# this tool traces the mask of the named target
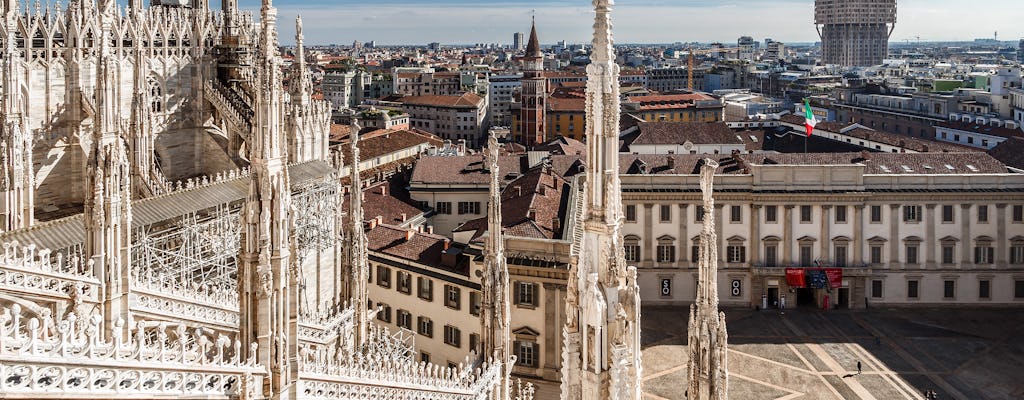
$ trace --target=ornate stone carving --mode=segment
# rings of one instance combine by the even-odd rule
[[[728,378],[726,349],[727,341],[725,314],[718,311],[717,277],[717,237],[713,215],[714,209],[713,186],[714,174],[719,165],[714,160],[705,159],[702,167],[700,184],[703,196],[704,221],[699,243],[700,249],[698,287],[695,303],[691,306],[689,315],[688,336],[689,357],[688,364],[688,398],[702,400],[728,400]]]

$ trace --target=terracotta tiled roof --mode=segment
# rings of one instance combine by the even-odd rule
[[[401,185],[393,185],[389,182],[384,181],[363,189],[363,206],[364,216],[367,221],[381,215],[384,224],[398,225],[402,224],[402,213],[406,215],[407,220],[411,219],[424,212],[410,203],[408,193],[403,191]],[[347,212],[351,205],[346,195],[343,209]]]
[[[502,192],[502,223],[505,234],[518,237],[553,239],[560,238],[563,212],[567,199],[568,182],[557,174],[543,166],[539,166],[532,169],[524,175],[508,184]],[[474,231],[474,239],[483,235],[487,228],[487,217],[470,220],[455,231]]]
[[[1024,137],[1024,132],[1020,129],[1011,129],[1003,127],[996,127],[974,123],[971,123],[948,121],[937,123],[938,126],[946,128],[995,136],[1007,138],[1016,137]]]
[[[640,133],[630,145],[638,145],[682,144],[688,141],[695,144],[740,144],[744,142],[723,122],[645,122],[639,124]]]
[[[919,152],[965,152],[980,151],[975,148],[939,141],[865,128],[854,128],[842,133],[842,130],[854,125],[849,123],[827,122],[820,122],[816,125],[815,130],[837,133],[866,140],[870,140]],[[803,116],[789,114],[781,117],[781,121],[795,125],[804,125],[806,121]]]
[[[1009,166],[1020,169],[1024,169],[1024,138],[1010,138],[989,151],[988,154]]]
[[[460,96],[441,96],[437,95],[421,96],[416,96],[404,97],[398,101],[404,104],[413,105],[444,107],[462,107],[471,108],[480,106],[484,99],[474,93],[468,92]]]
[[[553,155],[584,155],[587,151],[587,146],[578,140],[571,138],[559,136],[543,144],[534,147],[534,151],[546,151]]]
[[[549,97],[548,102],[548,108],[550,111],[563,112],[575,112],[584,113],[586,106],[586,100],[582,98],[565,98]]]
[[[392,153],[422,144],[437,146],[443,145],[443,141],[434,135],[422,131],[418,132],[407,130],[379,130],[369,134],[361,136],[359,144],[361,158],[368,159]]]
[[[996,174],[1007,173],[1007,167],[988,154],[979,152],[967,153],[876,153],[863,152],[859,153],[817,153],[755,154],[739,156],[752,165],[845,165],[862,164],[866,166],[865,174],[896,175],[916,174],[937,175],[960,174]]]
[[[416,163],[411,180],[413,182],[420,182],[429,184],[448,183],[484,184],[489,182],[490,174],[483,155],[471,155],[455,157],[431,156],[423,157]],[[498,162],[501,173],[506,176],[512,173],[520,173],[525,168],[522,166],[524,158],[517,156],[499,156]]]
[[[659,155],[648,154],[642,155],[624,155],[619,157],[619,173],[627,175],[691,175],[699,173],[699,167],[703,165],[702,160],[709,157],[718,160],[721,166],[717,174],[735,174],[743,172],[741,166],[731,156],[693,154]]]
[[[452,267],[443,265],[442,259],[448,239],[443,236],[419,232],[415,232],[410,239],[406,240],[408,230],[386,224],[377,226],[366,231],[368,250],[412,261],[426,265],[444,269],[468,276],[468,263],[459,263]]]

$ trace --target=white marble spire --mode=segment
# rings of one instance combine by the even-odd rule
[[[368,253],[366,236],[363,226],[364,219],[362,205],[362,183],[360,173],[360,151],[358,146],[360,126],[354,118],[351,125],[351,137],[350,178],[351,182],[348,230],[345,235],[348,240],[348,271],[351,275],[350,280],[350,291],[353,297],[352,304],[355,310],[355,344],[360,347],[367,340],[369,319],[367,284],[369,269],[367,262]]]
[[[640,342],[640,300],[635,267],[626,267],[622,243],[621,221],[623,217],[618,169],[619,85],[619,66],[615,63],[610,14],[611,0],[594,0],[595,16],[593,46],[586,90],[586,135],[588,148],[584,206],[585,214],[583,236],[576,245],[578,252],[571,263],[566,297],[567,317],[563,335],[562,400],[635,400],[640,398],[641,355]]]
[[[510,307],[509,276],[504,250],[504,239],[502,231],[501,208],[500,171],[498,164],[500,144],[492,133],[489,138],[488,145],[489,155],[488,160],[491,177],[490,186],[490,201],[488,205],[488,235],[486,244],[483,275],[481,284],[482,288],[481,321],[482,325],[481,356],[484,360],[492,356],[503,365],[504,370],[499,379],[499,387],[495,393],[495,400],[510,400],[511,384],[510,380],[511,365],[507,364],[511,357]]]
[[[688,399],[705,400],[728,400],[727,343],[725,314],[718,311],[717,274],[718,255],[714,216],[713,179],[719,164],[712,159],[706,159],[701,169],[701,179],[700,183],[703,196],[704,221],[699,243],[698,278],[696,300],[690,309],[688,329]]]

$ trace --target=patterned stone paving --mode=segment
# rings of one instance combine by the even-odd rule
[[[935,390],[941,400],[1007,400],[1024,398],[1024,383],[1019,372],[1024,366],[1024,314],[1020,310],[980,309],[938,309],[835,311],[801,310],[788,310],[784,316],[772,311],[726,310],[729,332],[730,399],[821,400],[855,399],[880,400],[922,399],[925,390]],[[683,400],[686,376],[686,310],[682,308],[646,308],[643,312],[644,378],[644,400]],[[857,372],[858,360],[863,371]]]

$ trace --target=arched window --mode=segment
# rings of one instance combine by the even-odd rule
[[[629,235],[624,238],[624,250],[625,254],[624,257],[626,261],[631,262],[638,262],[640,259],[641,250],[640,243],[641,239],[637,236],[633,235]]]
[[[657,262],[662,263],[671,263],[675,262],[675,238],[666,235],[658,238],[657,249]]]
[[[163,102],[163,92],[162,87],[158,81],[151,77],[148,81],[149,91],[151,102],[151,111],[155,113],[163,112],[164,105]]]

